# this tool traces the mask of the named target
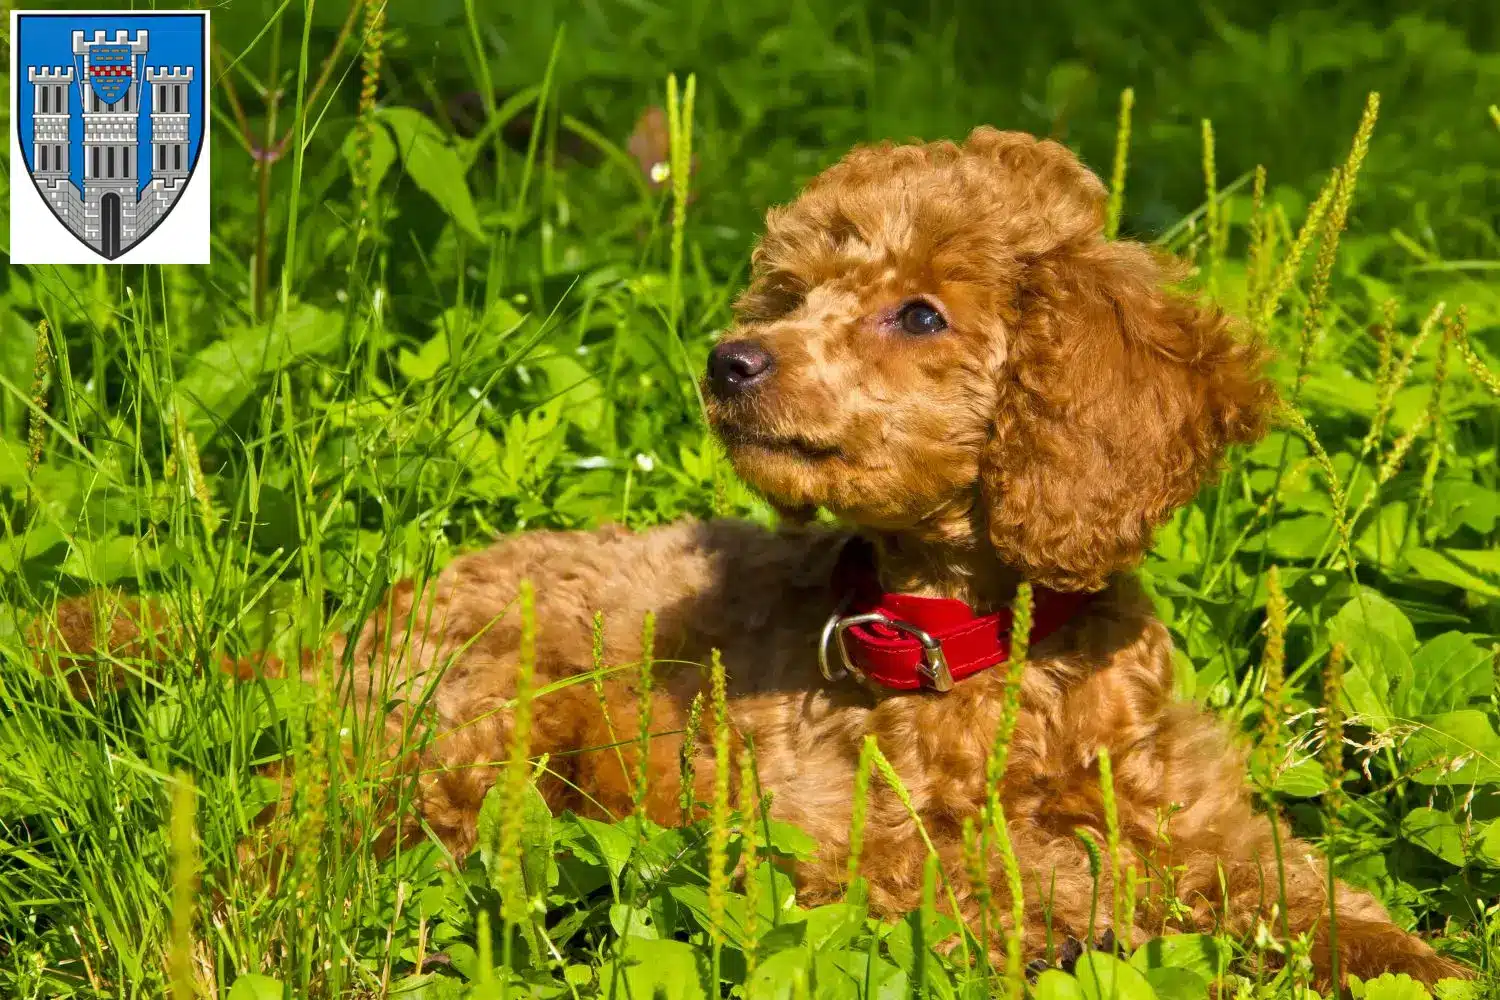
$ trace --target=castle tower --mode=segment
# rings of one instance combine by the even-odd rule
[[[74,67],[44,67],[28,67],[27,77],[33,88],[32,176],[40,192],[60,219],[73,228],[83,225],[83,207],[80,194],[70,175],[70,93],[74,75]]]
[[[73,54],[83,57],[83,78],[80,82],[84,125],[84,237],[111,258],[136,241],[138,235],[136,221],[139,184],[139,125],[140,83],[137,64],[148,49],[148,31],[118,31],[108,40],[104,31],[95,31],[87,41],[82,30],[72,32]]]
[[[189,85],[193,78],[193,67],[168,67],[146,68],[146,81],[152,88],[150,117],[151,123],[152,160],[151,167],[153,179],[167,179],[169,188],[174,188],[189,174]]]
[[[67,178],[69,171],[68,145],[69,141],[69,100],[74,71],[72,66],[64,67],[32,67],[28,69],[28,80],[34,87],[33,122],[33,174],[39,180],[56,181]]]

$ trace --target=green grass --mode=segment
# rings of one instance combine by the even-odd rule
[[[488,802],[475,855],[452,859],[434,844],[379,858],[368,833],[376,809],[411,792],[369,747],[379,729],[341,709],[349,692],[333,663],[314,682],[230,682],[200,665],[262,649],[315,648],[369,616],[393,581],[420,578],[500,532],[719,514],[773,520],[723,463],[704,426],[694,378],[742,280],[760,215],[859,139],[959,136],[981,121],[1061,136],[1105,178],[1114,172],[1119,92],[1135,93],[1120,231],[1194,257],[1199,283],[1260,324],[1280,353],[1277,375],[1303,417],[1231,459],[1222,478],[1164,528],[1142,572],[1177,643],[1180,695],[1205,703],[1257,745],[1254,781],[1301,835],[1335,852],[1338,871],[1483,975],[1482,992],[1500,980],[1500,665],[1500,402],[1500,233],[1500,30],[1484,5],[1440,4],[1397,17],[1382,4],[1293,13],[1237,1],[1204,11],[1052,4],[996,18],[979,2],[527,3],[433,0],[384,10],[237,0],[216,10],[214,265],[210,267],[6,267],[0,284],[0,995],[17,998],[190,995],[228,997],[701,995],[732,987],[751,996],[984,995],[1003,976],[933,946],[953,934],[935,881],[921,910],[892,925],[869,920],[859,882],[843,903],[804,912],[773,861],[813,846],[745,803],[717,802],[718,822],[665,830],[626,816],[613,825],[544,814],[519,759]],[[186,654],[118,693],[83,702],[37,669],[25,627],[64,597],[102,588],[159,595],[180,622]],[[1036,995],[1202,996],[1212,978],[1237,995],[1292,997],[1300,971],[1271,972],[1269,933],[1247,940],[1165,938],[1119,965],[1101,954],[1037,982]],[[625,145],[640,110],[666,101],[673,71],[697,166],[655,190]],[[1352,202],[1331,194],[1320,214],[1349,226],[1311,226],[1298,267],[1285,262],[1330,170],[1344,163],[1369,90],[1384,98]],[[250,821],[279,791],[262,766],[289,762],[296,807],[272,832],[300,848],[269,891]],[[720,877],[753,842],[758,863],[748,887]],[[1372,1000],[1419,996],[1396,982],[1361,987]],[[276,163],[247,155],[288,140]]]

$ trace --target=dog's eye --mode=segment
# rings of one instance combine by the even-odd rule
[[[947,328],[947,322],[939,311],[927,302],[917,299],[903,306],[898,316],[899,324],[904,332],[915,335],[928,335],[940,332]]]

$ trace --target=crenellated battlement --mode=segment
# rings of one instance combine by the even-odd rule
[[[148,47],[149,32],[145,28],[134,33],[123,30],[114,31],[114,38],[108,38],[103,30],[94,31],[91,39],[85,39],[85,33],[81,30],[72,31],[73,51],[75,55],[84,55],[90,45],[101,44],[121,44],[128,45],[134,55],[144,54]]]
[[[40,83],[46,84],[69,83],[73,80],[73,66],[43,67],[28,67],[28,81],[33,84]]]
[[[163,67],[147,67],[145,73],[147,81],[151,83],[182,83],[191,82],[194,77],[194,69],[190,67]]]

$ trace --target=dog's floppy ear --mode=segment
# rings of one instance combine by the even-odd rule
[[[1133,566],[1151,544],[1153,529],[1193,497],[1229,445],[1259,437],[1275,394],[1262,372],[1265,350],[1237,338],[1224,314],[1167,288],[1175,268],[1138,244],[1096,239],[1065,245],[1033,261],[1019,294],[1019,320],[1008,333],[995,424],[981,461],[981,486],[991,542],[1003,559],[1037,583],[1060,590],[1102,589],[1110,575]]]

